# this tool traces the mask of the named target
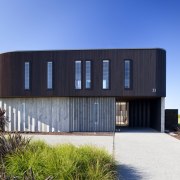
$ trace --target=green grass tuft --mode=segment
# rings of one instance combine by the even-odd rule
[[[29,147],[25,151],[21,151],[7,156],[5,160],[6,171],[8,175],[17,176],[21,179],[23,178],[24,172],[31,168],[32,168],[34,175],[36,180],[41,180],[51,176],[55,179],[86,179],[107,180],[111,179],[115,179],[115,163],[112,159],[111,155],[108,154],[105,150],[91,146],[85,146],[77,147],[73,145],[69,144],[65,144],[56,146],[50,146],[45,143],[41,141],[35,141],[30,143]]]

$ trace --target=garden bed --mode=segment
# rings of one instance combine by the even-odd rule
[[[0,137],[0,151],[2,159],[0,163],[0,179],[17,179],[15,180],[26,179],[41,180],[48,179],[48,180],[52,179],[56,180],[63,179],[93,179],[102,180],[100,179],[109,180],[116,180],[116,164],[112,156],[107,152],[103,149],[92,146],[87,145],[78,147],[71,144],[64,144],[53,146],[51,146],[42,141],[34,141],[29,138],[23,137],[20,133],[12,134],[13,133],[6,134],[2,133]]]

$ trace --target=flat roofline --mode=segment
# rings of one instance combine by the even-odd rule
[[[95,50],[93,51],[100,50],[161,50],[166,51],[166,50],[162,48],[158,48],[159,47],[155,48],[94,48],[90,49],[92,48],[88,49],[54,49],[50,50],[50,49],[45,50],[47,49],[41,50],[20,50],[10,51],[0,52],[0,54],[13,53],[28,52],[50,52],[51,50],[51,52],[55,51],[53,52],[58,51],[91,51]]]

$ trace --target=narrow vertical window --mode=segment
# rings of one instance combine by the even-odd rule
[[[102,88],[105,89],[109,89],[109,68],[110,70],[109,65],[109,60],[103,60],[103,77]]]
[[[53,66],[52,62],[47,62],[47,89],[52,89],[53,87]]]
[[[85,68],[86,72],[85,77],[85,82],[86,80],[85,87],[86,89],[90,89],[91,87],[91,61],[86,61]]]
[[[82,78],[81,69],[81,61],[75,61],[75,89],[81,89],[82,87],[82,83],[81,76]]]
[[[30,63],[29,62],[25,62],[24,65],[24,86],[25,90],[29,90],[30,88]]]
[[[131,60],[124,60],[124,88],[127,89],[131,88]]]

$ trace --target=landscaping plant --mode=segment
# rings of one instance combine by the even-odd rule
[[[26,138],[21,135],[22,134],[14,133],[9,133],[3,134],[5,133],[0,133],[0,157],[4,158],[7,154],[12,154],[16,151],[26,149],[26,148],[30,141],[30,138]]]
[[[0,136],[0,179],[5,180],[18,179],[15,176],[11,178],[11,176],[7,176],[6,174],[5,159],[6,156],[17,152],[20,151],[24,151],[27,147],[30,141],[30,138],[26,138],[21,135],[22,134],[14,133],[2,133],[1,131]]]
[[[87,179],[107,180],[116,178],[115,167],[115,163],[111,155],[108,154],[105,150],[101,149],[91,146],[83,146],[77,147],[73,145],[69,144],[65,144],[56,146],[50,146],[42,141],[31,141],[31,139],[23,137],[21,134],[15,133],[10,133],[6,134],[1,132],[0,137],[0,155],[1,159],[0,164],[0,179],[5,180],[22,180],[20,179],[29,180],[37,180],[68,179]]]
[[[8,117],[5,116],[5,113],[6,111],[0,108],[0,131],[3,132],[5,131],[5,127],[9,121],[8,122]]]
[[[77,147],[73,145],[69,144],[60,145],[56,146],[50,146],[45,143],[41,141],[34,141],[29,144],[25,151],[17,151],[16,153],[10,154],[5,158],[5,166],[7,174],[13,176],[17,176],[21,179],[23,179],[25,172],[29,172],[29,174],[33,174],[33,178],[37,180],[43,180],[47,178],[51,179],[55,179],[59,180],[60,179],[64,180],[73,179],[87,179],[106,180],[115,179],[116,175],[115,170],[115,163],[112,158],[105,150],[101,149],[91,146],[85,146]]]

